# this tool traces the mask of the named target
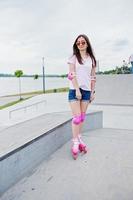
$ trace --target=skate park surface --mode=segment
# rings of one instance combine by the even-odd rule
[[[133,101],[131,101],[133,92],[127,85],[128,95],[125,94],[121,102],[122,89],[120,89],[120,95],[115,95],[116,100],[110,101],[111,95],[104,87],[105,101],[102,101],[101,92],[99,87],[103,80],[98,79],[97,84],[100,82],[97,88],[97,96],[94,102],[88,108],[86,123],[86,127],[83,131],[83,139],[88,147],[88,154],[79,153],[77,160],[73,160],[70,152],[71,142],[71,115],[67,99],[67,93],[43,95],[39,95],[24,102],[21,105],[6,109],[6,111],[0,113],[1,121],[1,127],[0,136],[2,143],[0,150],[1,164],[0,168],[2,172],[4,166],[4,172],[11,170],[10,175],[10,180],[3,175],[0,181],[1,191],[1,200],[17,200],[36,199],[41,200],[45,199],[56,200],[78,200],[82,199],[89,200],[129,200],[133,199],[133,160],[132,156],[133,148],[133,125],[132,121],[133,117]],[[15,178],[15,170],[22,175],[9,189],[4,191],[5,185],[13,179],[12,174]],[[24,164],[20,161],[23,160],[28,163],[27,166],[32,166],[27,173],[25,170],[25,176],[23,176]],[[41,146],[47,146],[47,148],[37,149],[38,154],[32,159],[31,153],[35,154],[34,149],[38,148]],[[11,158],[11,151],[16,148],[12,154],[15,155],[12,166],[7,163]],[[51,137],[50,139],[56,143],[50,143],[47,138],[42,136],[42,132]],[[126,84],[127,77],[133,83],[132,76],[122,76]],[[28,110],[24,111],[25,106],[31,105],[31,103],[35,105]],[[41,155],[42,159],[35,164],[37,155]],[[45,156],[43,150],[48,152],[48,147],[53,150]],[[37,136],[41,139],[38,147],[32,145],[38,143]],[[31,145],[31,148],[22,153],[22,151]],[[11,169],[17,165],[19,163],[16,169]],[[121,76],[118,77],[120,83]],[[35,102],[40,102],[37,106]],[[45,107],[45,112],[41,110]],[[56,150],[52,146],[57,146]],[[50,130],[57,131],[52,133]],[[112,81],[118,84],[116,80]],[[7,153],[7,147],[10,149]]]

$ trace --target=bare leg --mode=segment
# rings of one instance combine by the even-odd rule
[[[79,139],[79,148],[80,152],[82,152],[87,153],[87,149],[86,145],[83,141],[81,135],[81,131],[84,121],[80,123],[79,130],[78,141]],[[83,114],[84,113],[85,115],[88,106],[89,104],[89,102],[85,101],[87,102],[83,101],[81,103],[81,113]],[[82,117],[81,118],[82,120]]]
[[[81,113],[86,113],[87,107],[88,109],[89,102],[87,101],[81,101],[80,103]],[[79,134],[81,134],[81,130],[84,122],[81,122],[79,126]]]
[[[70,101],[70,105],[72,112],[73,116],[79,116],[81,113],[80,101],[72,101],[71,103]],[[73,138],[77,138],[77,137],[80,132],[79,133],[80,124],[77,124],[77,125],[73,123],[72,124],[72,128]]]
[[[79,151],[79,141],[78,137],[79,133],[79,129],[80,125],[78,124],[73,123],[73,120],[72,122],[72,132],[73,136],[72,141],[72,146],[71,150],[73,158],[76,159],[78,155]],[[72,111],[73,117],[78,116],[77,118],[80,120],[81,110],[80,105],[80,101],[72,101],[71,103],[70,101],[70,106]]]

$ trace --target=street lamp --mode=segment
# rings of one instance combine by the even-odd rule
[[[42,58],[42,62],[43,74],[43,93],[45,93],[45,76],[44,63],[44,57]]]

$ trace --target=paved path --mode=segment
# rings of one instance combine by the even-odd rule
[[[132,156],[133,148],[133,135],[132,131],[127,130],[115,129],[100,129],[84,133],[84,140],[89,148],[89,152],[83,156],[81,153],[76,161],[72,159],[70,152],[70,142],[67,143],[58,150],[53,154],[46,160],[28,176],[24,178],[1,197],[1,200],[69,200],[133,200],[133,154]]]

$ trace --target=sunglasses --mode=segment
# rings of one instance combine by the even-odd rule
[[[86,44],[86,42],[84,41],[80,42],[77,42],[76,45],[79,46],[80,46],[81,43],[82,46]]]

